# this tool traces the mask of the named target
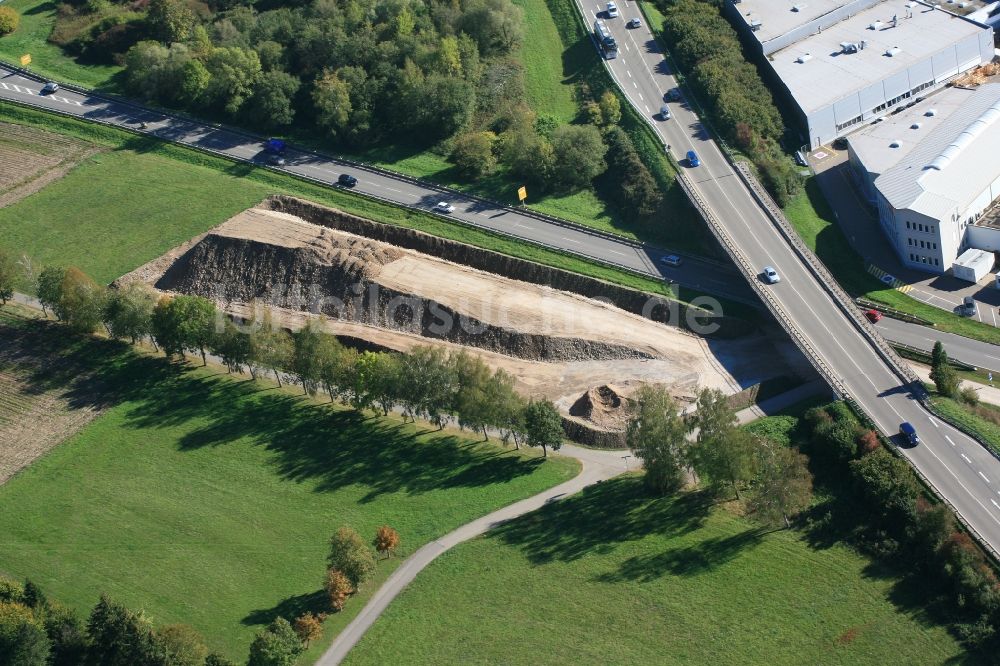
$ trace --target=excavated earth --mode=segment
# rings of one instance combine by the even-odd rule
[[[595,299],[497,275],[390,244],[316,224],[267,207],[266,203],[244,212],[118,280],[143,280],[160,291],[195,294],[211,298],[231,314],[246,318],[267,306],[274,320],[294,331],[318,315],[326,331],[379,348],[402,351],[428,344],[471,351],[494,368],[503,367],[515,377],[521,393],[553,399],[567,412],[578,402],[581,419],[612,429],[620,425],[626,401],[616,397],[623,388],[645,383],[665,384],[682,399],[691,400],[698,387],[709,386],[731,394],[770,376],[787,373],[770,343],[758,335],[710,341],[678,328],[659,323]]]

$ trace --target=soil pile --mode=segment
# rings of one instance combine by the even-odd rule
[[[628,412],[631,399],[622,395],[625,391],[621,388],[611,385],[602,385],[585,392],[568,410],[570,415],[579,418],[584,419],[602,428],[615,429],[624,428],[628,418]]]

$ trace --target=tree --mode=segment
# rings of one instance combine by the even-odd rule
[[[686,456],[686,443],[685,436],[687,429],[679,413],[678,407],[666,388],[659,386],[643,385],[635,394],[626,430],[626,442],[634,454],[643,461],[645,469],[645,484],[657,494],[665,494],[678,490],[683,484],[683,467]]]
[[[251,348],[250,335],[240,330],[229,317],[225,317],[222,330],[213,338],[212,351],[219,356],[229,372],[243,372],[243,366],[250,363]]]
[[[259,57],[255,51],[238,47],[214,48],[204,63],[211,77],[208,85],[205,90],[204,97],[208,105],[222,109],[228,113],[235,116],[253,93],[262,72]]]
[[[401,367],[399,355],[394,353],[381,353],[376,355],[371,378],[368,385],[373,402],[378,405],[386,416],[399,398],[400,392],[399,387]]]
[[[564,435],[561,416],[553,403],[547,400],[531,400],[525,408],[524,415],[524,423],[527,445],[533,447],[541,446],[543,450],[543,457],[547,457],[547,449],[560,450]]]
[[[696,413],[691,421],[691,430],[697,430],[696,442],[689,448],[689,459],[699,476],[706,477],[714,488],[718,488],[723,484],[730,484],[738,500],[740,484],[750,481],[755,473],[755,439],[746,432],[736,428],[737,418],[726,396],[716,389],[702,389],[699,394]]]
[[[205,658],[204,666],[237,666],[237,664],[220,654],[216,653],[211,653]]]
[[[67,270],[58,267],[50,266],[42,269],[38,275],[36,283],[36,292],[43,309],[43,313],[47,314],[47,310],[51,309],[58,319],[62,318],[59,306],[61,299],[63,279]]]
[[[17,284],[19,273],[17,263],[13,255],[0,248],[0,302],[5,305],[9,299],[13,298],[14,292]]]
[[[283,618],[279,617],[274,620],[262,631],[257,634],[250,647],[250,652],[247,666],[292,666],[303,649],[298,636],[290,624]]]
[[[941,342],[937,341],[934,345],[932,352],[932,363],[931,367],[930,378],[935,384],[937,392],[941,395],[949,397],[955,397],[958,393],[960,381],[955,370],[951,365],[947,354]]]
[[[186,349],[199,352],[203,360],[203,365],[207,365],[206,350],[213,343],[216,333],[217,312],[215,304],[209,300],[195,295],[179,295],[169,301],[167,307],[174,311],[171,316],[171,320],[177,323],[177,333],[179,337],[179,343]]]
[[[486,427],[491,421],[491,413],[493,408],[486,390],[491,378],[489,367],[480,359],[463,350],[451,356],[449,360],[452,365],[452,373],[456,380],[451,408],[458,416],[460,426],[482,431],[486,437]]]
[[[49,663],[53,666],[77,666],[84,663],[88,645],[86,626],[73,611],[58,604],[50,603],[44,615],[45,629],[52,643],[52,649]]]
[[[20,20],[19,14],[11,6],[0,6],[0,36],[6,35],[11,33],[18,28]]]
[[[290,125],[295,115],[293,100],[301,84],[298,78],[282,71],[274,70],[262,73],[246,106],[246,117],[257,126],[268,129]]]
[[[171,666],[203,666],[208,655],[208,650],[205,644],[203,636],[193,628],[184,624],[176,624],[163,627],[156,633],[158,641],[164,650]]]
[[[348,597],[354,593],[355,589],[348,578],[340,571],[334,568],[330,568],[327,572],[327,576],[325,587],[331,607],[334,611],[342,611]]]
[[[315,110],[317,123],[328,131],[331,136],[338,137],[348,126],[352,110],[350,85],[339,77],[335,72],[327,71],[316,81],[312,94],[312,99]]]
[[[155,342],[163,351],[167,358],[179,353],[183,358],[184,347],[183,338],[181,331],[180,310],[171,306],[172,297],[164,295],[157,302],[153,310],[151,321],[151,330]]]
[[[30,608],[18,603],[0,602],[0,663],[15,666],[46,666],[51,650],[51,643],[41,623]]]
[[[156,657],[160,652],[149,621],[142,613],[137,613],[116,602],[111,601],[106,595],[102,595],[92,611],[87,625],[90,644],[87,654],[87,666],[131,666],[135,664],[161,664],[164,659]]]
[[[492,173],[497,165],[497,160],[493,150],[497,137],[492,131],[478,131],[461,134],[455,138],[450,158],[461,173],[468,177],[477,178]]]
[[[620,101],[617,95],[611,90],[607,90],[602,95],[598,104],[601,114],[602,120],[604,125],[615,125],[619,123],[622,115]]]
[[[346,576],[353,588],[357,589],[374,577],[376,566],[375,556],[372,551],[356,531],[349,527],[343,526],[331,537],[328,564],[330,568],[338,570]]]
[[[513,175],[521,177],[524,181],[547,189],[551,184],[555,168],[555,157],[552,145],[547,139],[537,134],[530,126],[523,125],[512,128],[502,136],[504,162],[508,165]]]
[[[293,343],[293,349],[290,369],[298,376],[305,394],[315,394],[317,386],[322,374],[322,359],[319,354],[321,341],[321,336],[318,325],[314,320],[310,319],[303,328],[292,335]]]
[[[562,125],[553,132],[552,145],[554,160],[554,179],[560,185],[569,189],[586,187],[597,176],[604,172],[606,168],[604,157],[607,149],[597,128],[591,125]]]
[[[190,9],[179,0],[150,0],[146,23],[151,36],[160,41],[168,44],[185,40],[189,35],[196,19]]]
[[[294,631],[307,650],[312,641],[322,638],[322,621],[315,615],[308,611],[296,618],[294,625]]]
[[[289,367],[293,352],[293,345],[291,337],[284,329],[272,326],[270,313],[268,312],[259,326],[255,325],[250,337],[250,350],[251,368],[264,368],[273,371],[280,388],[281,384],[280,371]]]
[[[448,362],[444,351],[437,347],[418,346],[401,358],[401,401],[404,405],[405,411],[411,418],[422,416],[442,429],[447,421],[446,411],[451,405],[455,379],[452,368]]]
[[[400,543],[400,537],[398,532],[386,524],[378,528],[372,544],[376,552],[380,555],[385,554],[387,558],[391,556]]]
[[[324,333],[320,333],[318,344],[316,350],[319,367],[319,380],[324,386],[332,401],[336,396],[342,392],[342,387],[345,380],[347,358],[348,354],[346,349],[342,346],[335,336]]]
[[[794,515],[808,507],[812,497],[812,477],[808,470],[808,458],[794,449],[781,446],[764,440],[758,449],[760,471],[755,481],[754,492],[748,502],[748,508],[761,523],[772,525],[784,520],[785,528],[790,527],[789,517]]]
[[[70,267],[64,272],[57,308],[60,314],[60,318],[76,331],[87,333],[93,332],[101,322],[104,308],[105,290],[86,274],[74,267]]]
[[[130,282],[117,289],[110,290],[104,306],[102,318],[111,336],[116,339],[130,339],[133,344],[152,332],[152,317],[156,302],[156,295],[146,284],[138,282]]]
[[[40,588],[32,581],[29,578],[24,584],[21,603],[34,611],[40,611],[44,612],[49,606],[49,602]]]

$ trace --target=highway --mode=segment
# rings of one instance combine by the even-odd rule
[[[649,118],[656,132],[680,161],[697,195],[703,200],[738,260],[747,262],[747,280],[760,280],[759,274],[765,265],[776,267],[782,282],[764,287],[774,299],[770,305],[777,318],[800,335],[813,358],[860,405],[886,435],[895,435],[901,422],[910,421],[920,433],[922,444],[901,451],[995,551],[1000,547],[1000,461],[972,439],[932,416],[911,391],[913,385],[886,360],[856,321],[852,320],[792,247],[727,160],[686,100],[670,104],[671,120],[654,119],[667,91],[678,85],[636,3],[623,1],[620,18],[606,20],[619,45],[619,56],[605,63],[634,107]],[[575,0],[590,25],[605,8],[604,4],[589,0]],[[702,165],[692,168],[683,157],[694,149]],[[632,17],[643,18],[642,26],[628,30],[624,24]]]
[[[802,339],[818,361],[868,413],[885,434],[894,434],[903,420],[915,424],[924,443],[903,452],[994,550],[1000,545],[1000,461],[973,440],[934,418],[922,407],[873,344],[841,309],[779,232],[719,150],[691,108],[683,103],[672,103],[673,120],[652,121],[657,132],[677,157],[696,149],[703,165],[685,169],[696,191],[724,229],[725,237],[751,268],[746,277],[768,264],[776,267],[783,281],[769,288],[777,317]],[[345,170],[358,177],[358,191],[426,210],[444,198],[457,206],[453,218],[643,272],[676,280],[704,291],[732,295],[748,285],[717,264],[689,261],[676,270],[658,264],[664,252],[526,215],[402,177],[395,177],[308,152],[289,150],[285,170],[332,185]],[[39,96],[40,81],[0,68],[0,99],[10,99],[93,120],[138,129],[139,122],[146,122],[148,133],[167,140],[211,150],[239,159],[260,163],[263,159],[261,138],[155,112],[133,104],[64,89],[52,95]],[[622,46],[621,57],[608,61],[611,71],[634,106],[649,117],[658,110],[665,92],[676,84],[647,26],[626,31],[624,21],[640,14],[634,3],[624,2],[621,18],[607,22]],[[589,19],[604,6],[584,2],[580,8]]]

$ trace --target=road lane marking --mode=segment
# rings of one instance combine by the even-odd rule
[[[954,442],[948,435],[944,435],[945,439],[954,447],[956,446]]]
[[[965,453],[960,453],[960,455],[968,464],[972,464],[972,462]]]
[[[624,256],[627,254],[626,253],[611,249],[608,249],[609,252],[620,255]]]
[[[939,426],[938,424],[932,417],[928,416],[929,421],[934,425],[934,427],[938,428]]]
[[[566,237],[562,237],[562,240],[579,244],[582,242],[580,241]]]
[[[630,70],[627,70],[627,75],[630,77],[628,78],[633,78],[632,74]]]
[[[990,481],[988,477],[981,471],[978,471],[978,474],[988,483],[990,483]]]
[[[992,499],[990,500],[993,505],[999,509],[1000,509],[1000,504],[997,503],[996,500]]]

